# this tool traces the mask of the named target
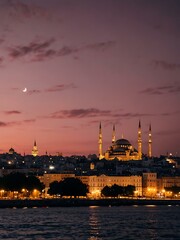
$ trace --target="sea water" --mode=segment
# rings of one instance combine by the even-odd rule
[[[150,205],[148,206],[134,206],[104,207],[83,207],[35,208],[13,209],[0,209],[0,239],[20,239],[24,240],[29,239],[44,240],[42,239],[67,240],[114,240],[122,239],[127,240],[131,239],[136,240],[167,240],[180,239],[180,210],[179,206],[158,206]]]

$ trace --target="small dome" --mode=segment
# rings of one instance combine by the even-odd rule
[[[12,154],[16,151],[12,148],[9,149],[9,154]]]

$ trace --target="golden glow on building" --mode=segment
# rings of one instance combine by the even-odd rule
[[[139,120],[138,134],[138,151],[139,159],[142,159],[142,140],[141,127],[141,123]]]
[[[36,141],[34,141],[34,145],[32,150],[32,154],[34,157],[38,156],[38,151]]]
[[[86,176],[80,177],[82,176],[77,176],[81,181],[89,186],[89,197],[97,198],[101,197],[101,191],[105,186],[109,186],[109,187],[115,184],[121,186],[126,186],[131,185],[135,186],[136,190],[135,189],[137,197],[138,196],[142,196],[142,177],[140,176],[110,176],[102,175],[98,176],[94,175],[95,176]]]
[[[115,125],[113,125],[112,140],[112,144],[116,143],[115,142]]]
[[[132,146],[130,142],[126,139],[122,138],[115,141],[115,127],[113,124],[112,143],[112,144],[106,151],[103,156],[102,149],[102,133],[101,124],[100,122],[99,133],[99,159],[102,159],[103,157],[107,160],[112,160],[116,159],[124,161],[135,160],[141,160],[143,155],[142,152],[142,139],[141,122],[139,121],[138,131],[137,148],[138,146],[137,151],[134,146]],[[152,157],[152,147],[151,132],[149,132],[148,152],[148,156]]]
[[[102,133],[101,124],[100,122],[99,129],[99,142],[98,140],[99,148],[99,159],[102,159],[103,158],[102,147]]]
[[[148,146],[148,157],[150,157],[151,159],[152,155],[152,139],[151,128],[151,124],[149,127],[149,133]]]

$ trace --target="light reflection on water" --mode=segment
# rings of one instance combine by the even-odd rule
[[[98,237],[101,231],[100,226],[101,228],[100,218],[99,220],[98,215],[96,211],[96,207],[90,207],[89,210],[89,219],[90,233],[90,237],[87,239],[91,240],[95,240],[99,238]]]
[[[5,239],[12,240],[10,239],[26,240],[30,239],[43,240],[43,239],[70,240],[74,239],[81,240],[120,240],[118,239],[133,240],[169,240],[180,239],[180,231],[179,227],[180,217],[180,211],[178,206],[139,206],[104,207],[82,207],[56,208],[12,209],[0,209],[0,239]]]

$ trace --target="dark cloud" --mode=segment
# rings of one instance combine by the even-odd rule
[[[25,124],[32,123],[36,121],[35,119],[25,119],[27,120],[18,121],[4,122],[1,121],[0,123],[0,127],[10,127],[17,126]]]
[[[167,86],[162,86],[151,88],[147,88],[141,91],[140,92],[140,93],[152,95],[159,95],[171,93],[179,93],[180,91],[180,85],[169,85]]]
[[[27,60],[32,61],[43,61],[47,59],[51,59],[55,57],[61,57],[74,54],[75,53],[86,50],[94,50],[98,51],[99,50],[103,51],[112,46],[114,46],[115,42],[113,41],[100,42],[92,44],[88,44],[80,47],[64,46],[59,49],[52,49],[52,44],[56,41],[54,40],[56,39],[52,38],[50,39],[42,42],[38,41],[31,42],[27,45],[18,46],[10,47],[7,49],[9,53],[9,56],[13,59],[18,59],[26,57],[30,58]]]
[[[10,47],[8,48],[9,54],[10,57],[14,59],[22,57],[33,54],[33,57],[39,54],[44,54],[42,53],[49,51],[46,49],[50,47],[50,45],[56,40],[53,38],[50,39],[46,41],[40,42],[35,41],[30,43],[29,45],[25,46],[26,45],[22,46]]]
[[[45,89],[45,92],[55,92],[64,91],[64,90],[76,88],[75,84],[71,83],[72,84],[61,84],[53,86],[47,89]]]
[[[55,112],[50,115],[50,118],[60,119],[63,118],[81,118],[102,117],[107,117],[110,119],[106,119],[103,121],[107,121],[107,124],[114,123],[118,121],[120,121],[116,119],[125,118],[127,119],[132,118],[139,118],[147,116],[154,116],[154,114],[146,113],[114,113],[113,111],[109,110],[102,110],[95,108],[90,108],[86,109],[78,109],[66,110],[62,110]],[[94,120],[90,122],[93,123],[91,124],[99,122],[99,120],[93,119]]]
[[[34,58],[30,59],[35,62],[39,62],[43,61],[47,59],[50,59],[57,56],[58,54],[56,53],[58,52],[52,49],[47,49],[49,50],[46,50],[40,53],[38,53],[32,57]]]
[[[58,52],[57,55],[60,56],[64,56],[72,54],[80,51],[80,48],[78,48],[67,46],[62,47]]]
[[[5,122],[0,121],[0,127],[6,127],[8,124]]]
[[[2,57],[0,57],[0,66],[1,66],[4,60],[4,58]]]
[[[21,22],[23,22],[24,19],[34,18],[36,17],[40,17],[47,18],[48,21],[51,17],[51,15],[50,13],[46,8],[38,6],[39,5],[32,4],[27,1],[14,0],[10,0],[6,2],[6,6],[8,10],[9,16],[15,20]]]
[[[36,119],[25,119],[27,120],[23,120],[22,123],[32,123],[36,121]]]
[[[175,70],[180,69],[180,64],[178,63],[172,63],[162,60],[154,60],[153,59],[152,64],[155,68],[161,67],[160,68],[167,70]]]
[[[0,127],[9,127],[19,125],[21,125],[21,122],[19,121],[14,121],[10,122],[0,122]]]
[[[82,49],[86,49],[99,50],[103,51],[115,45],[117,43],[114,41],[105,41],[107,42],[102,42],[91,44],[86,45],[83,47],[82,48]]]
[[[21,114],[21,111],[16,110],[13,110],[9,111],[5,111],[3,112],[7,115],[17,114]]]
[[[113,114],[113,117],[120,118],[129,118],[127,119],[132,118],[139,118],[149,116],[154,116],[154,114],[148,113],[134,113],[126,112],[128,113],[123,113],[117,114],[119,113]]]
[[[180,111],[176,111],[172,112],[166,112],[159,114],[162,116],[170,116],[179,115],[180,113]]]
[[[37,89],[32,89],[34,90],[27,90],[27,94],[31,95],[36,94],[42,93],[41,92],[41,91]]]
[[[107,110],[101,110],[94,108],[90,108],[86,109],[78,109],[66,110],[62,110],[55,112],[50,115],[50,118],[56,118],[54,119],[65,118],[75,118],[94,117],[107,116],[111,114],[111,111]]]

